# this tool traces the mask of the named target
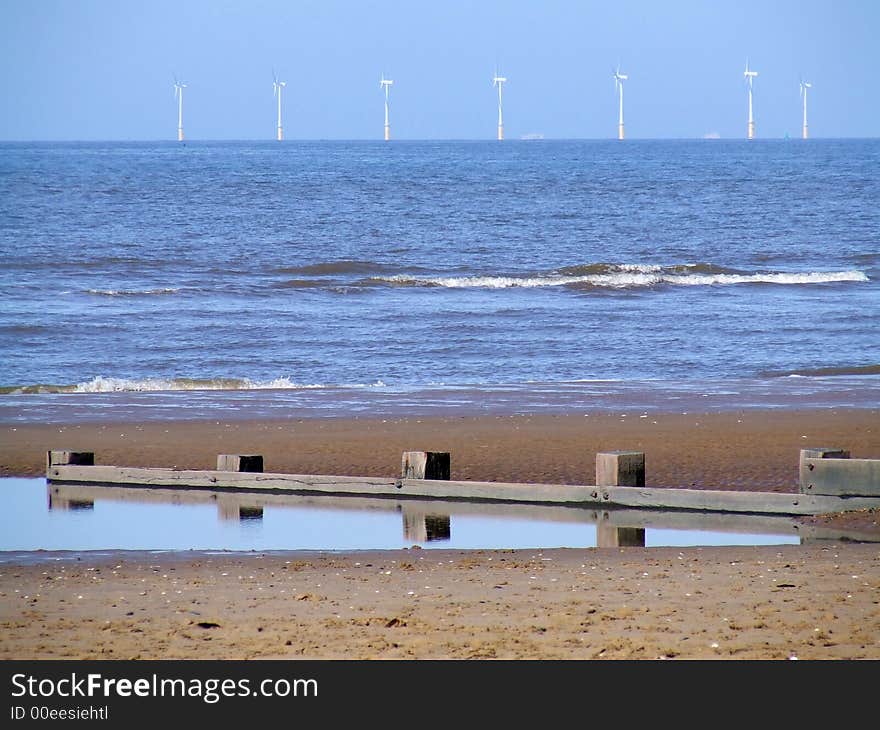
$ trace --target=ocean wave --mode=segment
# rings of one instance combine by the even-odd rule
[[[35,334],[44,334],[52,331],[52,328],[46,325],[26,324],[11,324],[7,325],[0,325],[0,334],[19,336]]]
[[[98,376],[89,381],[73,384],[51,384],[39,383],[27,385],[7,386],[0,386],[0,395],[46,394],[57,393],[92,393],[189,391],[210,390],[214,391],[255,390],[311,390],[331,388],[376,388],[385,387],[385,383],[380,380],[371,383],[340,385],[310,384],[295,382],[286,376],[264,381],[257,381],[245,378],[155,378],[133,379]]]
[[[273,285],[273,288],[293,288],[297,289],[302,288],[306,289],[313,288],[324,288],[328,285],[326,281],[310,279],[290,279]]]
[[[820,377],[853,376],[880,375],[880,364],[872,364],[874,365],[854,366],[835,366],[779,371],[772,371],[760,373],[762,377]]]
[[[681,286],[717,286],[749,284],[802,285],[847,282],[865,282],[869,280],[865,273],[857,270],[798,272],[741,272],[705,264],[667,266],[632,264],[588,264],[545,273],[526,275],[480,275],[449,277],[421,277],[405,274],[371,278],[367,283],[406,287],[486,288],[492,289],[554,287],[628,289],[653,287],[662,285]]]
[[[174,288],[167,287],[163,288],[130,290],[124,289],[89,289],[84,292],[91,295],[108,296],[146,296],[175,294],[179,292],[180,288]]]
[[[282,267],[277,268],[275,273],[311,276],[334,276],[350,274],[359,275],[382,274],[395,270],[395,266],[368,261],[348,260],[340,260],[338,261],[322,262],[300,266]]]
[[[654,274],[677,274],[681,275],[702,274],[739,274],[744,272],[708,263],[680,264],[667,266],[655,264],[603,263],[591,263],[571,266],[561,268],[554,272],[562,275],[580,277],[584,276],[611,275],[621,273]]]

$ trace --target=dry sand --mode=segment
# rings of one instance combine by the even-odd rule
[[[103,557],[37,554],[0,564],[0,658],[260,658],[673,658],[880,658],[880,544],[818,543],[797,546],[686,548],[606,548],[503,551],[408,550],[336,554],[172,554],[118,553]],[[404,449],[450,450],[453,479],[586,483],[593,481],[595,452],[613,449],[645,450],[649,486],[685,486],[782,491],[796,491],[798,450],[806,446],[848,447],[854,457],[880,458],[880,417],[876,410],[838,409],[794,412],[748,410],[718,414],[628,414],[372,420],[246,421],[4,426],[0,443],[0,474],[43,475],[47,448],[94,450],[97,463],[142,466],[213,467],[217,453],[263,453],[267,471],[396,476]],[[817,517],[815,522],[852,525],[880,536],[877,512],[864,511],[844,517]]]
[[[880,545],[830,545],[706,548],[607,548],[506,551],[405,550],[321,555],[289,554],[253,555],[133,554],[0,567],[0,658],[342,658],[710,659],[880,659]]]

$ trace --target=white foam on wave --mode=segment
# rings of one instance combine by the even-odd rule
[[[661,267],[648,267],[637,265],[623,265],[620,272],[577,276],[553,275],[520,277],[512,276],[424,277],[414,277],[403,274],[377,278],[390,283],[451,288],[488,288],[492,289],[567,286],[579,284],[612,289],[640,288],[665,284],[681,286],[699,286],[765,283],[785,285],[812,284],[842,282],[865,282],[869,280],[865,273],[857,270],[795,273],[779,272],[744,274],[688,274],[664,273]]]
[[[688,275],[679,277],[671,276],[663,276],[664,282],[688,285],[738,284],[753,283],[788,284],[808,284],[846,282],[865,282],[869,280],[864,272],[853,270],[848,271],[788,273],[782,272],[773,273]]]
[[[144,392],[214,390],[265,390],[278,389],[315,390],[333,387],[348,388],[364,388],[385,387],[385,383],[380,380],[370,384],[357,384],[333,386],[322,384],[298,383],[285,376],[265,381],[256,381],[248,379],[218,378],[214,379],[158,378],[133,379],[97,376],[91,380],[77,384],[72,392],[81,393]]]
[[[108,296],[140,296],[163,295],[179,293],[180,289],[176,288],[165,287],[161,288],[137,290],[117,289],[89,289],[85,292],[93,295]]]

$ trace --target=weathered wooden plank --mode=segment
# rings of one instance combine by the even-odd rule
[[[207,470],[179,470],[163,468],[147,468],[108,466],[99,465],[92,467],[62,466],[51,467],[47,472],[47,478],[51,481],[73,481],[81,483],[127,484],[153,486],[167,486],[181,488],[220,488],[304,491],[317,491],[347,493],[363,492],[390,491],[400,480],[386,478],[260,473]]]
[[[802,487],[807,494],[818,495],[876,497],[880,498],[880,459],[822,458],[806,458],[804,462],[807,473],[806,484]]]
[[[124,484],[186,488],[282,490],[297,493],[311,492],[329,494],[349,494],[370,496],[438,498],[560,503],[565,502],[581,503],[597,497],[595,488],[580,486],[548,484],[510,484],[506,483],[339,476],[228,472],[224,471],[182,470],[104,466],[85,467],[59,466],[47,470],[47,479],[52,482]]]
[[[603,487],[599,490],[601,503],[619,506],[661,509],[673,509],[801,515],[826,513],[880,506],[880,499],[863,497],[840,497],[817,495],[808,495],[788,493],[666,488]]]
[[[584,485],[524,484],[491,482],[395,479],[376,477],[361,477],[157,469],[105,466],[65,466],[51,467],[47,472],[48,481],[102,484],[125,484],[186,489],[231,489],[402,498],[416,498],[559,504],[643,507],[649,508],[782,514],[818,514],[880,505],[880,498],[841,497],[763,492],[736,492],[717,490],[629,487],[597,487]]]

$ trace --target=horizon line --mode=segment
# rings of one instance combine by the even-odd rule
[[[744,136],[732,136],[728,137],[708,135],[680,137],[635,137],[629,136],[623,141],[614,136],[600,137],[531,137],[527,134],[498,140],[493,137],[398,138],[387,140],[378,137],[344,138],[320,138],[316,137],[300,138],[286,138],[280,141],[271,137],[247,137],[235,138],[215,137],[187,139],[180,141],[169,137],[153,138],[116,138],[0,139],[0,144],[71,143],[167,143],[184,146],[188,143],[198,143],[263,142],[277,144],[304,142],[373,142],[385,144],[400,142],[490,142],[500,144],[511,142],[547,142],[570,141],[599,142],[610,141],[623,143],[641,141],[741,141],[750,142],[773,141],[864,140],[878,140],[880,136],[833,136],[827,137],[811,136],[805,140],[799,135],[793,135],[756,137],[751,139]]]

